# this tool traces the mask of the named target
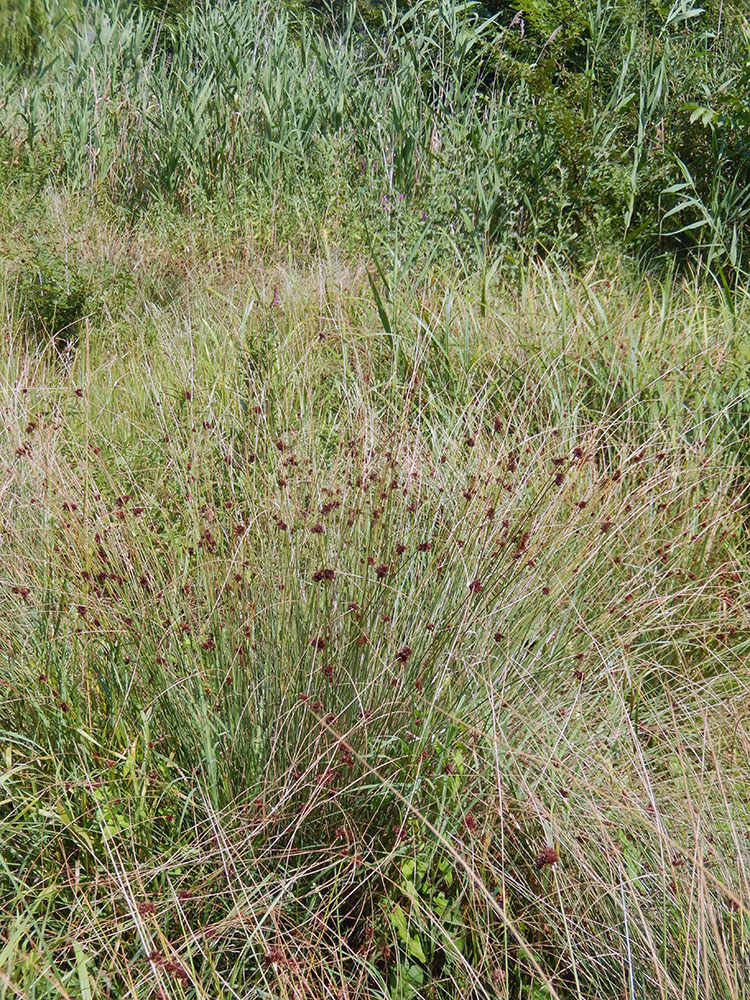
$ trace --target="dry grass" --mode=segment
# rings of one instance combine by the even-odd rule
[[[253,267],[225,254],[185,271],[178,295],[153,295],[138,275],[121,309],[52,347],[30,349],[24,307],[11,283],[2,365],[2,588],[0,599],[3,753],[0,996],[381,997],[746,997],[748,922],[746,471],[743,355],[746,305],[738,298],[734,316],[704,293],[531,271],[516,292],[498,290],[481,303],[473,286],[434,279],[383,297],[378,310],[364,269],[327,256],[311,266]]]

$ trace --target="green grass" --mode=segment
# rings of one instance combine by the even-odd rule
[[[249,231],[254,245],[317,241],[323,229],[353,257],[369,240],[377,250],[391,246],[396,232],[403,248],[417,245],[451,267],[457,253],[474,269],[499,261],[507,274],[529,257],[574,261],[579,268],[625,256],[640,265],[668,269],[676,260],[713,275],[726,288],[747,272],[750,225],[747,155],[750,40],[741,4],[708,0],[704,8],[679,0],[661,10],[634,0],[558,0],[532,4],[525,20],[499,2],[492,16],[479,4],[436,0],[400,5],[339,4],[324,18],[324,4],[244,2],[172,5],[169,16],[144,12],[151,4],[86,3],[77,16],[48,0],[48,19],[60,28],[34,34],[35,58],[18,66],[0,62],[0,182],[36,193],[48,183],[71,190],[129,221],[167,205],[191,216],[219,213],[233,236]]]
[[[51,194],[40,205],[61,297],[67,260],[97,308],[69,330],[45,329],[37,298],[19,280],[21,233],[11,233],[4,282],[1,586],[0,997],[549,997],[746,998],[748,978],[748,810],[747,295],[726,298],[683,280],[671,283],[529,266],[513,286],[493,280],[379,263],[390,292],[375,268],[335,253],[249,260],[189,224],[122,227]]]
[[[750,1000],[750,911],[748,487],[750,401],[747,27],[738,6],[551,0],[526,10],[435,2],[398,6],[237,3],[209,5],[0,3],[0,999],[407,1000]]]

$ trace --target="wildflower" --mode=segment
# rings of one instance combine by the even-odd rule
[[[483,584],[479,578],[475,578],[468,586],[468,589],[473,593],[479,595],[483,590]]]
[[[313,573],[312,578],[313,582],[333,581],[335,577],[335,571],[330,568],[322,568]]]
[[[186,969],[179,963],[175,961],[169,961],[164,964],[164,969],[178,978],[183,982],[187,982],[189,979],[189,975]]]
[[[538,870],[548,866],[553,866],[559,862],[559,854],[552,846],[545,846],[535,860],[535,864]]]
[[[378,578],[381,579],[385,578],[388,574],[389,570],[389,566],[386,564],[381,564],[375,567],[375,572]]]
[[[499,991],[504,992],[506,980],[506,974],[503,968],[497,966],[492,969],[492,980],[493,984]]]
[[[401,648],[396,655],[396,660],[403,665],[407,663],[412,654],[412,649],[408,645]]]

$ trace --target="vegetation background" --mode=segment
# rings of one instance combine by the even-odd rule
[[[742,5],[718,0],[534,0],[525,4],[228,1],[180,4],[0,0],[0,751],[0,998],[317,998],[748,1000],[750,978],[748,465],[750,408],[750,33]]]

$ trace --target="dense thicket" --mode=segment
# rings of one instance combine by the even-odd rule
[[[478,257],[556,254],[579,262],[604,253],[627,254],[641,261],[691,257],[728,282],[746,265],[750,216],[748,139],[750,42],[739,10],[713,0],[704,9],[687,0],[642,5],[628,0],[576,0],[488,5],[438,0],[409,4],[270,5],[258,2],[143,7],[93,3],[74,13],[3,0],[4,93],[0,124],[6,173],[27,170],[36,185],[52,178],[133,211],[162,201],[188,211],[229,208],[287,235],[323,228],[350,242],[396,229],[411,246],[423,237],[437,250],[470,252]]]

